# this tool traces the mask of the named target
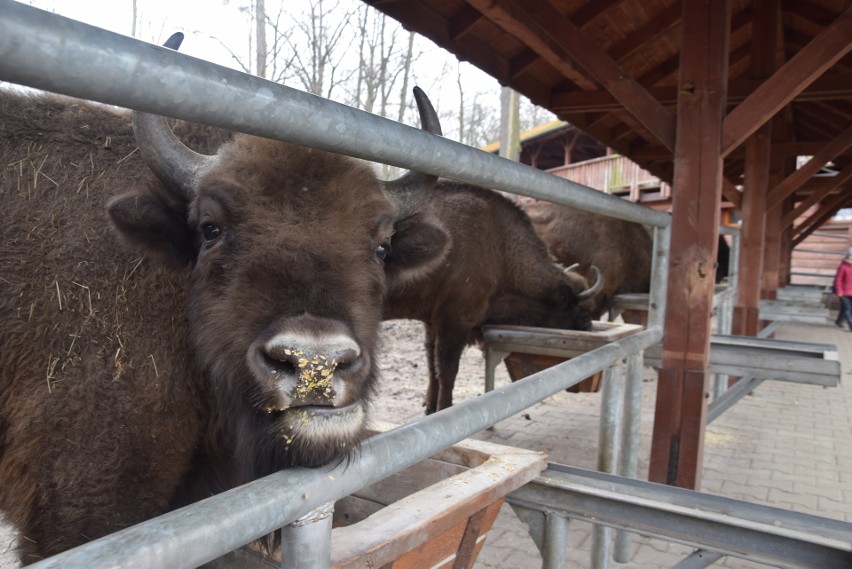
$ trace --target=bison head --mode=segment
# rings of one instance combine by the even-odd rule
[[[237,135],[213,156],[195,154],[176,139],[163,117],[135,114],[134,126],[143,156],[159,180],[146,189],[115,198],[107,208],[121,235],[153,256],[173,265],[191,267],[188,315],[194,356],[206,389],[214,393],[219,433],[232,444],[237,457],[254,477],[286,466],[323,464],[347,454],[362,436],[368,403],[377,379],[376,353],[384,293],[396,274],[383,266],[391,241],[406,249],[405,230],[396,227],[396,220],[410,218],[420,193],[434,186],[435,176],[412,172],[394,182],[380,182],[368,164],[347,157],[247,135]],[[424,130],[440,134],[437,116],[424,93],[414,88]],[[410,255],[411,263],[429,262],[420,255]],[[427,231],[440,240],[441,229]]]

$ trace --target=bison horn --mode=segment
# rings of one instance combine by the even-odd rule
[[[579,263],[575,263],[563,269],[565,270],[563,271],[567,273],[570,272],[576,272],[579,266]]]
[[[590,269],[594,273],[595,279],[594,285],[578,294],[577,297],[580,300],[588,299],[593,297],[603,288],[604,280],[602,273],[595,265],[591,265]]]
[[[385,193],[395,205],[397,219],[402,219],[415,211],[421,199],[422,190],[430,188],[434,185],[438,177],[427,173],[411,171],[397,179],[385,183]],[[414,94],[421,120],[421,129],[436,135],[442,135],[442,131],[437,113],[425,93],[418,87],[414,87]]]
[[[184,200],[189,201],[194,197],[198,179],[210,166],[216,157],[197,153],[186,146],[174,135],[165,117],[133,111],[133,126],[135,137],[143,158],[147,165],[162,182],[179,193]],[[183,39],[183,34],[175,33],[164,43],[165,47],[177,50]]]

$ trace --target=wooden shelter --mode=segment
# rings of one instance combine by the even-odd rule
[[[842,207],[852,204],[852,4],[847,0],[379,0],[363,0],[558,115],[672,185],[672,239],[667,304],[679,309],[666,311],[663,366],[660,370],[650,470],[650,480],[694,488],[699,487],[705,420],[714,260],[722,195],[742,212],[742,243],[734,334],[755,335],[759,330],[758,308],[761,297],[773,299],[777,289],[788,281],[790,250]],[[812,177],[830,161],[837,176]],[[814,157],[796,171],[795,160],[800,154]],[[815,206],[815,210],[802,222],[795,221]]]

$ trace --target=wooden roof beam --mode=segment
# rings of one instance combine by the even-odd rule
[[[613,94],[636,119],[643,126],[668,149],[674,150],[675,123],[674,115],[655,100],[637,81],[632,78],[613,60],[593,44],[593,40],[578,27],[545,0],[527,0],[521,7],[512,0],[469,0],[469,3],[502,28],[512,33],[525,42],[551,64],[558,68],[564,67],[566,62],[576,62],[592,80],[600,84]]]
[[[825,223],[829,219],[840,209],[852,203],[852,194],[841,190],[838,194],[826,202],[813,214],[801,224],[792,230],[795,235],[792,240],[793,246],[794,247],[801,243],[806,237]]]
[[[450,18],[449,23],[449,30],[448,34],[451,41],[455,41],[467,35],[479,21],[483,19],[482,14],[478,11],[466,4],[459,11]]]
[[[735,185],[728,178],[723,176],[722,181],[722,193],[724,198],[731,203],[738,210],[742,210],[742,193],[736,189]]]
[[[852,35],[852,6],[826,28],[755,90],[750,96],[727,115],[724,121],[723,156],[727,155],[836,62],[852,49],[852,44],[849,40]]]
[[[767,200],[767,208],[772,209],[782,204],[785,199],[791,195],[820,170],[823,166],[843,152],[852,147],[852,126],[849,126],[842,134],[828,143],[804,165],[787,177],[773,189],[769,193]]]
[[[625,0],[589,0],[585,5],[578,9],[570,15],[570,19],[577,27],[581,28],[611,8],[623,2]]]
[[[852,179],[852,166],[848,166],[831,179],[831,183],[818,189],[812,193],[794,209],[786,214],[782,218],[782,230],[791,225],[811,207],[817,203],[825,199],[832,193]]]
[[[623,110],[623,106],[610,93],[599,91],[578,91],[554,93],[552,97],[553,105],[555,109],[573,112],[610,112]],[[818,79],[795,97],[794,102],[811,102],[841,100],[852,98],[852,77],[836,76],[825,76]],[[741,104],[762,82],[749,79],[742,79],[730,82],[727,105]],[[649,93],[665,106],[675,106],[677,99],[677,88],[673,86],[647,88]]]
[[[642,26],[631,32],[606,52],[614,61],[620,61],[632,55],[643,48],[647,44],[658,36],[667,33],[679,25],[682,8],[679,3],[673,3],[651,18]]]

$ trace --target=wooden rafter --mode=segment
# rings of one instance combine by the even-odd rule
[[[560,111],[573,112],[609,112],[623,110],[623,106],[610,94],[605,91],[588,91],[556,92],[552,97],[552,107]],[[792,102],[805,102],[849,99],[852,95],[852,77],[838,76],[826,76],[816,80],[796,97]],[[758,80],[742,79],[730,82],[727,105],[741,104],[760,84]],[[648,88],[649,93],[663,105],[673,107],[677,100],[677,89],[674,85]]]
[[[788,103],[830,67],[852,49],[852,44],[849,40],[852,35],[852,7],[850,7],[779,69],[738,106],[726,116],[724,122],[723,155],[727,155],[750,135]]]
[[[845,167],[837,176],[831,178],[831,183],[814,190],[806,199],[799,204],[791,211],[784,215],[782,222],[784,228],[790,226],[809,209],[817,203],[824,200],[838,189],[842,192],[842,187],[852,179],[852,165]]]
[[[628,34],[620,41],[607,50],[607,55],[617,62],[622,60],[641,50],[648,43],[652,41],[657,37],[676,28],[679,24],[681,13],[681,9],[679,3],[674,3],[664,9],[640,27]]]
[[[464,7],[451,18],[449,22],[449,37],[453,40],[457,40],[468,34],[477,23],[483,19],[482,14],[468,5],[464,5]]]
[[[840,135],[827,144],[805,164],[785,179],[775,188],[771,190],[767,202],[767,208],[771,209],[780,205],[785,199],[791,195],[823,167],[827,163],[852,146],[852,125]]]
[[[522,7],[511,0],[469,0],[469,3],[502,28],[524,41],[557,69],[573,66],[573,61],[594,81],[604,86],[622,103],[627,111],[670,151],[674,146],[674,116],[654,99],[642,86],[614,61],[595,45],[594,40],[545,0],[526,0]]]
[[[808,235],[818,228],[829,219],[841,208],[852,202],[852,194],[841,190],[838,194],[827,200],[821,205],[819,209],[794,229],[793,245],[795,246],[802,242]]]
[[[727,177],[723,177],[722,182],[722,193],[724,198],[732,204],[738,210],[742,209],[742,193],[737,190],[735,186]]]

